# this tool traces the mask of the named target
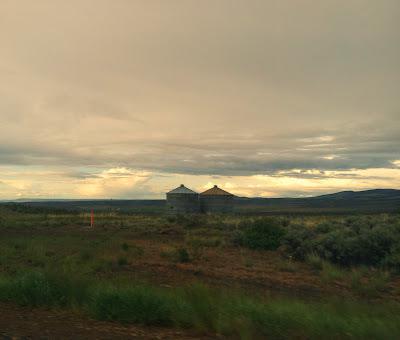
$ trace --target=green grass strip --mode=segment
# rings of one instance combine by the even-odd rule
[[[97,283],[73,274],[57,273],[29,272],[12,277],[0,277],[0,301],[32,306],[77,307],[84,310],[96,319],[150,325],[190,328],[206,332],[216,332],[245,339],[264,337],[279,339],[300,338],[323,339],[391,339],[400,338],[400,306],[393,304],[383,304],[369,305],[359,302],[349,302],[309,303],[292,299],[274,299],[261,301],[248,297],[200,286],[172,289],[164,289],[143,285],[116,286],[105,283]]]

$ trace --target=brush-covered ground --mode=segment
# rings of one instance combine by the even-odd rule
[[[0,337],[62,338],[164,338],[168,339],[213,338],[217,337],[249,339],[278,338],[320,339],[325,338],[392,339],[400,337],[400,216],[395,214],[352,216],[284,216],[269,218],[253,216],[171,216],[109,212],[96,212],[94,228],[89,228],[89,214],[28,208],[21,205],[0,206]]]

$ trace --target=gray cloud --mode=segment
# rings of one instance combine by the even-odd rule
[[[400,48],[398,41],[400,6],[397,0],[369,1],[354,0],[300,1],[170,1],[84,0],[60,1],[40,0],[36,2],[4,0],[0,6],[0,165],[84,167],[70,176],[85,177],[93,168],[102,169],[118,166],[170,173],[230,176],[261,174],[279,175],[280,171],[303,170],[295,176],[312,176],[304,170],[317,169],[322,171],[393,167],[392,161],[399,158],[400,139],[398,89],[400,81]]]
[[[218,175],[278,174],[283,170],[300,169],[307,170],[311,169],[330,170],[364,169],[382,167],[394,167],[392,161],[399,158],[395,127],[377,129],[375,125],[372,130],[364,127],[363,132],[352,134],[351,130],[329,131],[330,135],[318,134],[313,136],[307,133],[302,136],[298,133],[291,138],[285,135],[272,137],[258,136],[242,138],[232,136],[228,139],[207,137],[189,140],[183,139],[141,139],[108,145],[80,145],[76,148],[59,145],[10,146],[0,148],[0,163],[22,165],[51,165],[108,167],[117,165],[132,168],[175,173]]]

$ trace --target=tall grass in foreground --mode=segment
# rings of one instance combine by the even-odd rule
[[[216,332],[244,339],[266,337],[277,339],[292,338],[323,338],[392,339],[400,337],[400,305],[381,304],[373,306],[359,303],[346,303],[342,301],[326,303],[309,303],[293,300],[279,300],[257,301],[249,297],[230,294],[200,286],[172,289],[165,289],[149,286],[113,286],[109,284],[96,284],[70,274],[31,272],[11,278],[0,278],[0,300],[14,302],[24,305],[39,306],[78,307],[97,319],[149,325],[158,325],[174,327],[191,328],[205,332]]]

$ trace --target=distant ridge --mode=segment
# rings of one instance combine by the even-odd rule
[[[400,197],[400,189],[369,189],[371,190],[355,191],[342,191],[334,193],[315,196],[305,197],[284,197],[276,198],[254,197],[240,197],[243,199],[249,199],[272,200],[276,199],[280,200],[285,199],[295,200],[314,199],[342,199],[383,198],[393,198]],[[159,201],[162,199],[121,199],[119,198],[115,199],[111,198],[107,199],[78,199],[53,198],[49,199],[43,198],[18,198],[20,199],[8,200],[0,200],[0,202],[31,203],[29,202],[96,202],[119,201]]]
[[[339,199],[367,199],[365,198],[372,199],[381,198],[400,197],[400,190],[394,189],[370,189],[372,190],[356,191],[343,191],[335,193],[322,195],[313,197],[311,198],[329,198],[334,199],[332,198]]]
[[[400,190],[394,189],[371,189],[373,190],[355,191],[345,191],[317,196],[304,198],[241,198],[237,203],[238,211],[249,212],[272,213],[351,213],[355,212],[366,213],[395,212],[400,212]]]
[[[259,198],[235,197],[235,210],[237,213],[250,214],[309,214],[330,214],[365,213],[400,212],[400,190],[394,189],[371,189],[373,190],[355,191],[343,191],[335,193],[311,197],[295,198]],[[163,213],[165,210],[165,200],[161,199],[157,200],[143,199],[138,200],[118,199],[38,199],[31,200],[27,199],[19,199],[12,201],[3,201],[2,204],[14,204],[40,208],[59,209],[82,211],[87,211],[91,209],[114,211],[123,211],[135,213]]]

